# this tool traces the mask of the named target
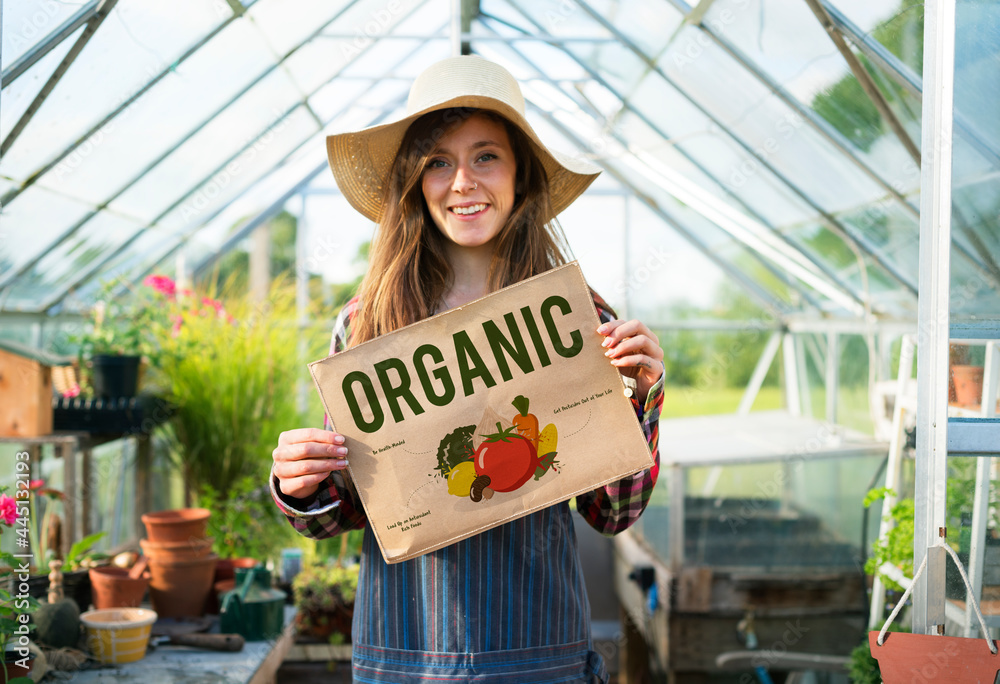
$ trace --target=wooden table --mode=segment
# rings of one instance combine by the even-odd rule
[[[283,633],[276,640],[247,642],[242,651],[234,653],[198,650],[181,646],[161,645],[152,650],[140,661],[118,666],[107,666],[75,673],[67,681],[73,684],[84,684],[112,682],[127,684],[273,684],[276,680],[276,673],[294,642],[294,617],[296,610],[293,606],[285,606]]]

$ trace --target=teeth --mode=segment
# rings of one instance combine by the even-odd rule
[[[468,215],[476,213],[485,210],[488,206],[485,204],[478,204],[465,207],[453,207],[452,210],[455,213],[461,215]]]

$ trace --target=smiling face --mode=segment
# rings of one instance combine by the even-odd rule
[[[485,116],[475,114],[443,137],[429,156],[422,177],[422,192],[431,217],[442,234],[452,243],[460,247],[473,248],[491,245],[509,217],[514,204],[516,162],[507,132],[503,124]]]

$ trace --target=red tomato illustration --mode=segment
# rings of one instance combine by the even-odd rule
[[[489,487],[498,492],[510,492],[519,488],[534,475],[539,464],[536,450],[531,440],[516,433],[512,427],[503,430],[498,422],[498,433],[489,435],[476,451],[474,457],[475,470],[478,476],[486,476],[490,477]]]

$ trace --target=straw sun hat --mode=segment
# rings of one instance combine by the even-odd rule
[[[518,127],[530,140],[548,175],[552,206],[555,216],[572,203],[596,178],[601,170],[590,164],[550,150],[541,142],[526,120],[524,99],[519,86],[510,73],[500,66],[477,56],[461,56],[443,60],[429,67],[414,81],[409,94],[406,117],[396,122],[327,137],[328,159],[337,184],[352,206],[366,217],[377,223],[381,217],[385,185],[394,159],[407,129],[419,117],[429,112],[454,107],[480,108],[498,113]]]

